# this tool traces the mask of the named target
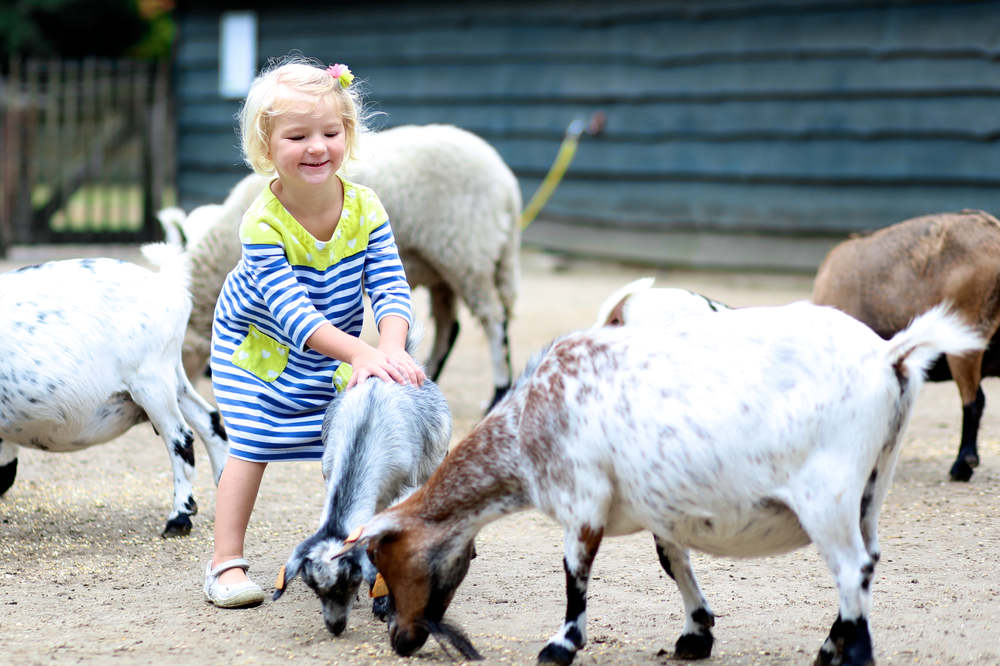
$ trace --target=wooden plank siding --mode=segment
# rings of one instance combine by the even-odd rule
[[[913,215],[969,207],[1000,211],[1000,2],[877,2],[862,0],[741,1],[497,2],[455,3],[386,2],[318,4],[293,1],[258,7],[260,61],[295,50],[329,61],[347,62],[365,83],[368,96],[380,113],[376,127],[445,121],[472,130],[493,144],[518,175],[526,202],[554,159],[568,122],[602,111],[608,116],[603,136],[584,137],[569,172],[542,213],[544,218],[580,225],[659,231],[709,231],[834,236],[883,226]],[[233,126],[237,103],[218,98],[218,13],[234,4],[180,2],[175,78],[178,103],[178,195],[183,206],[218,200],[242,173]]]

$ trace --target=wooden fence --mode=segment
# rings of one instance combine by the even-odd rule
[[[81,61],[11,59],[0,72],[0,256],[10,244],[77,242],[142,242],[160,236],[154,212],[173,200],[174,142],[170,108],[168,63],[89,58]]]

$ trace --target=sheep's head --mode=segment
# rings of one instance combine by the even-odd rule
[[[443,639],[457,649],[465,659],[482,659],[461,630],[444,621],[443,616],[468,570],[470,561],[476,555],[472,539],[437,539],[428,529],[402,529],[396,517],[384,513],[376,516],[363,529],[347,552],[367,552],[387,585],[393,611],[389,619],[389,636],[392,647],[400,656],[409,656],[423,646],[429,635],[434,635],[444,647]]]
[[[325,624],[329,631],[335,635],[340,635],[346,627],[349,612],[363,577],[363,568],[361,559],[367,557],[362,550],[354,550],[342,554],[343,544],[342,540],[317,533],[297,546],[286,563],[277,583],[274,599],[279,598],[291,580],[300,575],[305,583],[312,589],[320,600]]]

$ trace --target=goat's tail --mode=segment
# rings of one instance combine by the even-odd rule
[[[165,238],[168,244],[177,246],[182,248],[186,246],[187,242],[186,236],[183,228],[183,224],[186,218],[186,214],[181,208],[172,206],[164,208],[157,212],[156,216],[164,232]]]
[[[951,303],[942,303],[915,318],[906,329],[902,330],[889,340],[887,352],[887,359],[900,377],[906,377],[911,383],[914,378],[922,379],[925,372],[940,354],[959,355],[984,349],[987,343],[986,339],[954,312]]]
[[[147,261],[157,268],[160,275],[175,284],[183,286],[185,290],[189,289],[190,283],[190,264],[188,255],[180,246],[167,242],[160,242],[156,243],[148,243],[141,246],[141,251]]]

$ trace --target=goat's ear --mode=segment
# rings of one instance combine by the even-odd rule
[[[303,560],[297,549],[285,564],[280,568],[275,583],[275,591],[271,599],[275,601],[281,597],[287,587],[287,584],[299,574]]]
[[[387,534],[398,530],[396,520],[382,514],[377,514],[366,524],[355,528],[345,540],[343,547],[332,556],[334,558],[341,557],[356,548],[369,548],[375,545]]]
[[[329,556],[329,560],[333,560],[342,557],[356,548],[363,547],[367,544],[368,539],[363,526],[357,526],[348,536],[344,541],[341,547]]]

